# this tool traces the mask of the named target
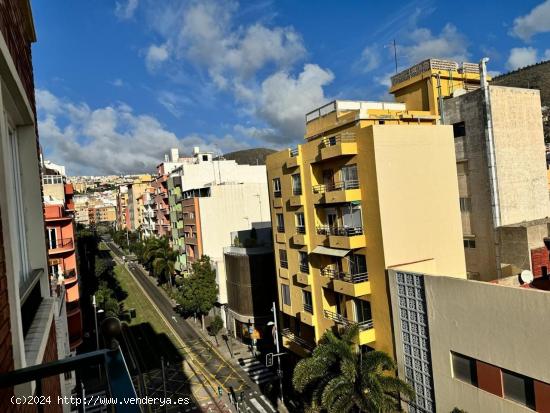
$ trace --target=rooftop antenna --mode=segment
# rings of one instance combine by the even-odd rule
[[[384,48],[389,47],[393,47],[394,53],[395,72],[396,74],[398,71],[398,67],[397,52],[397,48],[396,41],[394,38],[393,41],[391,44],[384,46]]]

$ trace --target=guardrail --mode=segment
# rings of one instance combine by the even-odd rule
[[[356,139],[354,134],[345,134],[347,135],[341,134],[343,135],[339,135],[328,137],[326,137],[321,140],[321,147],[327,147],[334,146],[341,143],[352,143],[356,142]]]
[[[314,345],[311,344],[305,340],[295,334],[287,328],[285,328],[281,330],[281,335],[286,338],[290,341],[310,351],[314,350]]]
[[[324,317],[337,323],[343,325],[348,326],[355,325],[359,325],[359,328],[362,330],[372,329],[374,327],[372,319],[359,322],[351,320],[342,315],[328,310],[324,310]]]
[[[320,226],[317,226],[316,229],[318,235],[348,236],[346,237],[361,235],[363,234],[363,228],[358,226],[359,227],[339,227],[333,226],[324,225]]]
[[[322,275],[327,277],[336,279],[355,284],[356,283],[364,282],[368,281],[368,272],[354,274],[336,270],[330,267],[326,267],[321,270]]]
[[[313,306],[310,304],[304,303],[303,306],[304,311],[309,312],[307,313],[313,314]]]
[[[312,186],[312,190],[314,194],[322,194],[326,192],[338,191],[342,190],[359,189],[359,180],[349,180],[347,181],[340,181],[329,184],[325,184],[317,185]]]

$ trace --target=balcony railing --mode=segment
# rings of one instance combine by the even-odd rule
[[[324,310],[324,317],[337,323],[345,326],[358,325],[361,330],[365,330],[373,328],[373,320],[365,320],[360,322],[349,319],[342,315],[328,310]]]
[[[288,268],[288,261],[286,260],[280,260],[280,266],[283,268]]]
[[[277,226],[277,232],[282,233],[284,233],[285,229],[285,227],[283,226]]]
[[[289,329],[285,328],[281,330],[281,335],[286,338],[290,341],[309,351],[313,350],[314,346],[307,341],[296,335]]]
[[[316,227],[317,234],[323,235],[346,236],[347,237],[359,235],[363,235],[363,227],[340,227],[324,225]]]
[[[60,239],[54,240],[49,242],[49,248],[50,250],[63,249],[73,248],[74,246],[74,242],[72,238],[62,238],[64,239]]]
[[[300,263],[299,266],[299,268],[302,273],[309,274],[309,265],[306,263]]]
[[[43,379],[58,377],[62,374],[75,371],[79,372],[87,369],[91,366],[99,366],[105,372],[104,377],[105,381],[100,382],[101,392],[105,397],[100,398],[121,400],[132,398],[136,400],[137,394],[121,351],[117,350],[100,350],[82,354],[55,361],[14,370],[0,375],[0,388],[10,388],[22,384],[34,382],[36,387],[33,395],[39,400],[43,397],[51,396],[53,406],[60,402],[55,397],[61,395],[44,394]],[[114,404],[109,407],[109,411],[137,413],[141,411],[140,404]],[[86,395],[86,410],[99,407],[100,400],[94,402],[94,396]],[[85,396],[80,386],[76,387],[77,395],[81,399]],[[37,412],[45,409],[40,409],[38,404]]]
[[[330,137],[326,137],[321,140],[321,147],[328,147],[337,145],[337,144],[349,142],[351,143],[356,142],[356,140],[354,134],[344,134]]]
[[[326,192],[345,190],[358,189],[359,187],[359,180],[348,180],[346,181],[340,181],[324,185],[316,185],[312,187],[313,193],[316,194],[322,194]]]
[[[301,234],[305,234],[306,232],[306,230],[305,226],[296,226],[296,233]]]
[[[309,313],[312,314],[313,314],[313,308],[312,304],[304,303],[303,306],[304,311]]]
[[[297,157],[299,153],[299,152],[298,148],[294,148],[290,150],[290,156],[293,157]]]
[[[321,270],[321,274],[326,277],[332,278],[355,284],[356,283],[364,282],[368,281],[368,272],[354,274],[336,270],[330,267],[326,267]]]
[[[281,190],[275,190],[273,193],[274,197],[277,198],[281,198],[282,196]]]
[[[293,194],[294,196],[298,196],[302,195],[302,187],[300,186],[301,187],[297,187],[293,188]]]

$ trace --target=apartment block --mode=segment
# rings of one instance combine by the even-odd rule
[[[128,229],[132,231],[138,230],[141,224],[140,218],[139,201],[144,192],[150,188],[153,180],[150,175],[142,175],[137,178],[131,183],[127,184],[128,190],[128,202],[127,200],[128,216],[127,221],[129,226]]]
[[[436,276],[395,268],[387,271],[395,336],[398,374],[413,386],[417,397],[408,406],[408,412],[451,412],[455,408],[470,412],[504,412],[509,413],[550,412],[550,364],[547,347],[549,336],[544,310],[550,307],[550,281],[545,277],[521,288],[449,277],[442,273]],[[537,290],[540,285],[544,290]]]
[[[390,90],[399,101],[414,109],[429,108],[430,112],[440,116],[441,123],[452,125],[455,145],[456,164],[459,186],[458,202],[461,210],[463,241],[469,278],[488,281],[519,274],[523,270],[533,270],[533,255],[543,247],[543,237],[548,236],[548,221],[549,209],[546,166],[540,97],[539,91],[535,90],[488,85],[489,77],[479,68],[485,66],[466,63],[460,65],[456,62],[430,59],[412,67],[392,77],[392,86]]]
[[[48,272],[41,187],[38,137],[36,133],[34,86],[31,48],[36,39],[30,1],[11,1],[0,2],[0,105],[3,115],[0,120],[0,127],[3,132],[0,137],[0,236],[0,355],[0,373],[57,360],[59,356],[58,349],[63,343],[58,342],[60,337],[57,333],[56,322],[61,304],[56,296],[52,296]],[[0,389],[0,411],[14,411],[9,398],[15,393],[27,396],[36,394],[37,388],[34,382]],[[41,394],[54,398],[62,394],[62,384],[59,374],[40,380]],[[53,407],[51,411],[61,411],[61,408]],[[36,411],[35,406],[30,406],[29,411]]]
[[[306,141],[295,149],[282,151],[267,157],[267,169],[270,188],[270,207],[273,226],[278,288],[284,346],[300,356],[306,356],[327,329],[336,329],[351,324],[360,324],[359,345],[393,354],[393,340],[385,270],[397,265],[403,265],[430,273],[446,268],[445,273],[455,277],[466,277],[462,239],[452,130],[450,126],[436,125],[437,116],[425,111],[409,111],[403,103],[335,101],[306,114]]]
[[[143,192],[140,203],[143,207],[141,228],[141,232],[144,238],[155,236],[156,221],[155,204],[155,197],[154,190],[151,186],[150,188]]]
[[[129,220],[128,203],[128,185],[120,185],[117,187],[117,191],[116,220],[116,226],[118,230],[123,230],[127,228],[127,221]]]

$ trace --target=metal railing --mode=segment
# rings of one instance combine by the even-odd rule
[[[58,249],[73,248],[74,246],[74,242],[72,238],[62,238],[64,239],[59,239],[52,241],[50,241],[48,247],[52,250]]]
[[[303,339],[295,334],[288,328],[285,328],[281,330],[281,335],[286,338],[290,341],[294,343],[307,350],[312,351],[314,347],[314,345]]]
[[[374,327],[372,319],[358,322],[358,321],[351,320],[342,315],[328,310],[324,310],[324,317],[337,323],[345,326],[358,325],[361,330],[366,330],[371,329]]]
[[[288,261],[286,260],[280,260],[280,266],[283,268],[288,268]]]
[[[299,266],[299,268],[302,273],[309,274],[309,265],[306,263],[300,263]]]
[[[342,227],[323,225],[321,226],[317,226],[316,229],[318,235],[323,235],[344,236],[349,237],[363,234],[363,228],[359,226],[357,227]]]
[[[326,137],[321,140],[321,147],[323,148],[327,147],[334,146],[341,143],[352,143],[356,142],[355,134],[342,134],[340,135],[333,136],[329,137]]]
[[[281,198],[282,196],[281,190],[275,190],[273,193],[274,197],[277,198]]]
[[[301,234],[305,234],[306,232],[306,230],[305,226],[296,226],[296,233]]]
[[[332,278],[336,279],[355,284],[356,283],[364,282],[368,281],[368,272],[358,273],[349,273],[337,270],[330,267],[326,267],[321,270],[321,274],[326,277]]]
[[[284,233],[285,229],[285,227],[283,226],[277,226],[277,232],[282,233]]]
[[[359,189],[359,180],[348,180],[346,181],[340,181],[329,184],[325,184],[317,185],[312,186],[312,190],[314,194],[322,194],[326,192],[339,191],[344,190]]]
[[[313,314],[313,308],[312,304],[304,303],[303,306],[304,311],[309,313],[312,314]]]
[[[299,149],[298,148],[294,148],[290,150],[290,156],[293,157],[297,157],[299,153]]]

